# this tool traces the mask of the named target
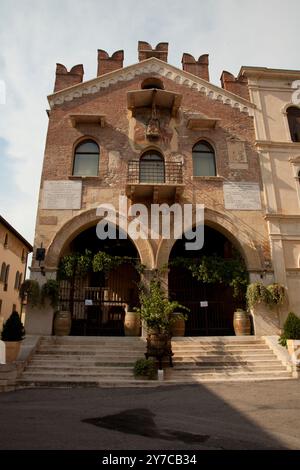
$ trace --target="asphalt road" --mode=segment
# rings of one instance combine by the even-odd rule
[[[0,449],[43,449],[96,450],[179,449],[193,450],[202,449],[300,449],[300,380],[236,383],[183,386],[175,386],[155,389],[99,389],[95,388],[73,389],[30,389],[0,394]]]

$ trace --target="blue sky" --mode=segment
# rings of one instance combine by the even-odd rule
[[[95,77],[97,66],[97,48],[107,50],[110,54],[119,49],[125,49],[125,66],[137,62],[137,40],[144,40],[155,46],[159,41],[169,42],[169,63],[181,68],[181,57],[184,52],[190,53],[197,58],[202,54],[209,53],[211,81],[218,85],[222,70],[228,70],[236,75],[242,65],[264,66],[277,68],[300,69],[298,39],[300,4],[299,0],[251,0],[152,0],[79,0],[0,0],[0,79],[6,84],[6,104],[0,104],[0,213],[32,243],[33,239],[39,184],[47,127],[47,116],[45,111],[48,107],[46,96],[53,91],[56,61],[69,67],[83,62],[86,80]]]

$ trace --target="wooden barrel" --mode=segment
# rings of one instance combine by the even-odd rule
[[[124,322],[124,326],[125,336],[140,336],[140,320],[139,315],[135,312],[126,312]]]
[[[171,335],[174,337],[180,337],[185,336],[185,321],[184,319],[176,318],[177,316],[175,312],[174,314],[173,312],[172,317],[176,319],[172,324],[171,327]]]
[[[66,336],[70,334],[71,328],[71,313],[68,311],[59,311],[55,313],[54,326],[54,335],[59,336]]]
[[[234,313],[234,315],[233,324],[235,333],[237,336],[246,335],[250,335],[251,333],[251,324],[249,315],[246,311],[241,309],[237,309]]]

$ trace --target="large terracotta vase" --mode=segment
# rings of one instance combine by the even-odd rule
[[[171,330],[171,335],[174,337],[181,337],[185,336],[185,320],[181,318],[177,318],[178,316],[178,315],[175,311],[171,316],[176,320],[172,323]]]
[[[251,335],[251,323],[249,315],[245,310],[241,309],[236,309],[235,313],[234,311],[233,323],[235,334],[236,336],[240,336]]]
[[[71,320],[71,315],[70,311],[57,311],[55,315],[54,322],[54,326],[53,328],[55,337],[56,336],[66,336],[70,334],[71,328],[72,318]]]
[[[21,345],[21,341],[5,341],[6,351],[6,363],[10,363],[16,361],[17,357],[18,357]]]
[[[138,313],[130,311],[129,311],[125,313],[124,326],[125,336],[140,336],[141,327],[140,320]]]

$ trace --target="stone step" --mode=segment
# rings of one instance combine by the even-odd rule
[[[240,350],[261,350],[268,349],[268,346],[265,344],[252,344],[242,345],[238,344],[238,345],[234,344],[214,345],[188,345],[182,344],[184,345],[177,345],[172,344],[172,349],[175,351],[179,350],[180,351],[194,351],[194,350],[198,351],[207,350],[218,350],[222,351],[233,350],[233,351]]]
[[[259,364],[255,362],[247,364],[233,363],[229,363],[228,365],[224,364],[221,365],[216,363],[217,364],[202,365],[190,364],[184,365],[174,364],[174,371],[185,371],[193,373],[199,371],[199,372],[209,370],[223,371],[232,370],[282,370],[286,371],[286,367],[277,361],[275,361],[268,363],[263,363]]]
[[[224,377],[271,377],[269,376],[276,377],[291,377],[291,374],[285,370],[283,371],[267,371],[257,371],[253,372],[249,371],[226,371],[214,372],[216,371],[196,372],[191,374],[189,373],[170,371],[165,375],[167,379],[177,380],[191,378],[200,378],[219,377],[217,376]]]
[[[122,370],[111,368],[102,369],[94,368],[90,368],[86,370],[78,370],[70,368],[68,369],[54,369],[54,368],[46,370],[28,368],[22,373],[22,378],[31,377],[48,377],[49,375],[54,376],[68,377],[68,378],[76,376],[89,377],[103,377],[101,376],[109,377],[113,376],[117,378],[126,377],[133,377],[133,368],[126,370],[125,368]]]

